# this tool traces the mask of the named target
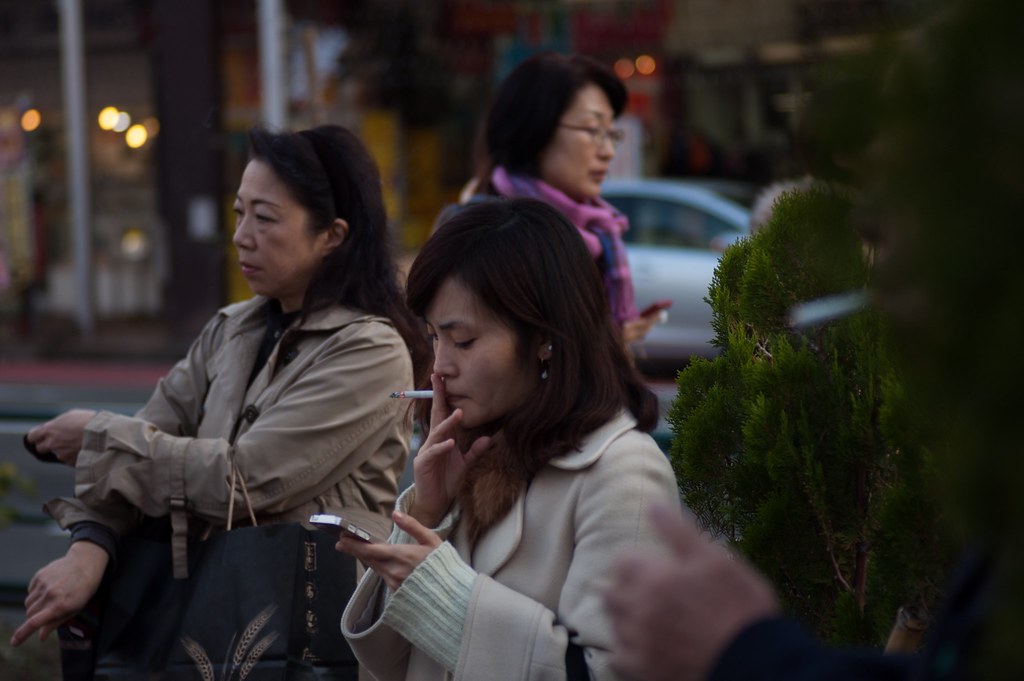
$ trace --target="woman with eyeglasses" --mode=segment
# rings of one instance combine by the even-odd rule
[[[470,203],[494,197],[527,197],[542,200],[558,208],[575,225],[600,270],[613,317],[627,345],[644,338],[659,316],[656,312],[641,317],[636,310],[631,273],[622,236],[628,228],[628,219],[600,197],[601,187],[623,133],[614,123],[626,106],[627,88],[607,66],[589,57],[546,52],[531,56],[516,67],[500,84],[484,123],[480,169],[469,187],[475,194],[464,193],[461,203]],[[448,211],[437,222],[442,222]]]

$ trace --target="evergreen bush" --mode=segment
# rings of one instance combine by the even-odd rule
[[[708,292],[720,355],[711,361],[697,358],[678,376],[678,394],[667,417],[675,434],[670,455],[686,502],[704,528],[730,542],[772,580],[786,609],[833,642],[882,644],[900,605],[909,604],[933,608],[949,569],[952,543],[937,529],[941,523],[931,510],[935,468],[929,450],[915,444],[914,426],[904,407],[901,385],[890,361],[881,315],[871,309],[797,333],[788,326],[788,311],[798,302],[864,288],[870,280],[870,256],[854,228],[849,197],[821,183],[809,190],[782,194],[768,223],[757,233],[726,250]]]
[[[19,474],[14,464],[10,462],[0,463],[0,528],[11,522],[15,516],[14,510],[7,505],[5,500],[10,491],[16,490],[26,494],[31,494],[34,490],[34,485],[31,481]]]

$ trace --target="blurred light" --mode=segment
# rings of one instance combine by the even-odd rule
[[[140,124],[135,124],[128,128],[125,135],[125,140],[128,146],[134,149],[139,148],[145,144],[148,138],[148,133],[145,127]]]
[[[773,108],[777,111],[784,113],[795,113],[807,106],[811,98],[811,93],[779,93],[771,96],[771,103]]]
[[[117,114],[116,122],[113,124],[112,130],[119,133],[127,130],[131,124],[131,116],[126,112],[120,110]]]
[[[614,65],[614,70],[618,77],[624,80],[630,78],[635,72],[633,61],[625,58],[623,58],[616,61]]]
[[[656,69],[656,61],[651,55],[641,55],[636,58],[635,63],[637,72],[645,76],[653,74]]]
[[[765,43],[756,48],[756,57],[759,61],[771,64],[783,64],[794,63],[805,59],[805,48],[800,44],[793,42],[782,42],[778,43]]]
[[[151,116],[143,120],[142,124],[145,128],[149,138],[155,137],[159,134],[160,128],[160,124],[157,118]]]
[[[115,107],[109,106],[101,111],[98,117],[98,124],[101,129],[106,130],[112,130],[117,122],[119,112]]]
[[[37,129],[41,123],[41,114],[37,109],[31,108],[23,112],[21,119],[21,127],[26,132],[31,132]]]
[[[147,255],[148,249],[148,239],[146,234],[142,229],[136,228],[129,228],[124,231],[121,238],[120,247],[121,255],[130,260],[137,261],[142,259]]]

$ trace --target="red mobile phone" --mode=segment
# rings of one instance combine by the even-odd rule
[[[673,303],[672,299],[663,299],[661,300],[657,300],[653,302],[639,313],[642,318],[670,308]]]

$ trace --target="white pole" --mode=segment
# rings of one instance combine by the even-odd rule
[[[86,112],[83,32],[80,0],[58,0],[60,19],[62,73],[68,162],[69,199],[74,251],[74,258],[77,301],[75,313],[79,329],[87,337],[94,331],[92,297],[90,202],[88,163],[88,144],[86,132]]]
[[[287,127],[287,95],[284,78],[284,16],[282,0],[259,0],[258,9],[259,43],[263,121],[268,126],[282,128]]]

